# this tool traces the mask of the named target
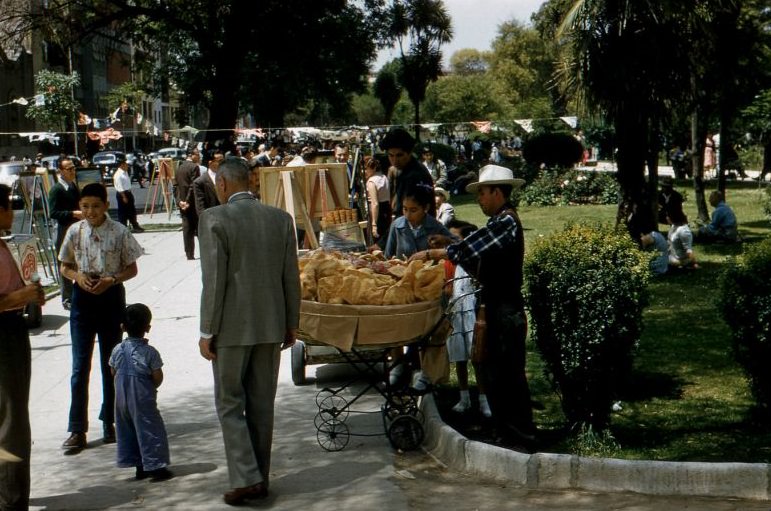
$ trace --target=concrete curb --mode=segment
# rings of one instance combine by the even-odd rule
[[[632,492],[649,495],[706,496],[766,500],[771,499],[771,464],[644,461],[633,461],[605,458],[589,458],[563,454],[537,453],[529,455],[467,439],[442,421],[432,395],[428,394],[422,398],[421,407],[425,418],[426,437],[422,448],[454,470],[485,477],[532,489],[567,490],[581,490],[597,492]]]

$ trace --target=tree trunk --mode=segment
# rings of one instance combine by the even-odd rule
[[[699,219],[706,222],[709,218],[705,197],[704,182],[703,178],[704,174],[704,153],[706,137],[706,124],[700,122],[699,108],[697,107],[692,114],[691,119],[691,137],[693,178],[694,194]]]
[[[415,113],[414,120],[415,126],[415,137],[416,143],[420,143],[420,101],[414,101]]]
[[[648,123],[645,115],[639,112],[620,112],[615,121],[618,150],[617,154],[618,176],[621,199],[619,205],[618,218],[625,220],[630,234],[637,243],[641,233],[648,232],[656,227],[656,221],[653,209],[649,207],[648,192],[644,176],[646,162],[648,155]]]

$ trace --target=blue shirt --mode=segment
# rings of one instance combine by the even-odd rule
[[[395,256],[401,258],[410,256],[420,251],[428,249],[428,237],[435,234],[453,237],[447,228],[432,216],[426,215],[422,223],[417,228],[413,230],[406,218],[402,216],[394,220],[391,225],[384,254],[387,259]]]
[[[712,213],[711,219],[711,223],[704,227],[710,235],[730,239],[734,239],[738,236],[737,227],[737,221],[734,212],[721,200],[716,206]]]

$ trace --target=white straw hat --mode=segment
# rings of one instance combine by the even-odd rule
[[[466,191],[470,193],[475,193],[481,185],[510,185],[515,189],[522,187],[525,183],[524,179],[514,178],[512,170],[498,165],[487,165],[481,168],[479,175],[479,180],[471,183],[466,186]]]
[[[436,195],[437,193],[442,195],[445,201],[449,201],[450,197],[450,193],[446,190],[440,187],[436,187],[435,186],[434,191]]]

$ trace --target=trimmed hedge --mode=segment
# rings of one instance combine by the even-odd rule
[[[719,279],[718,308],[724,320],[728,325],[732,333],[732,345],[734,358],[743,368],[757,405],[767,413],[771,410],[771,372],[768,367],[771,360],[771,239],[766,239],[760,243],[749,247],[742,257],[731,260]]]
[[[649,278],[649,257],[639,250],[627,234],[605,225],[569,224],[560,232],[536,241],[525,262],[528,304],[532,320],[531,336],[545,363],[546,375],[561,398],[562,407],[570,426],[588,425],[600,432],[609,425],[611,408],[619,383],[631,370],[634,352],[642,331],[642,313],[647,301],[647,285]]]

